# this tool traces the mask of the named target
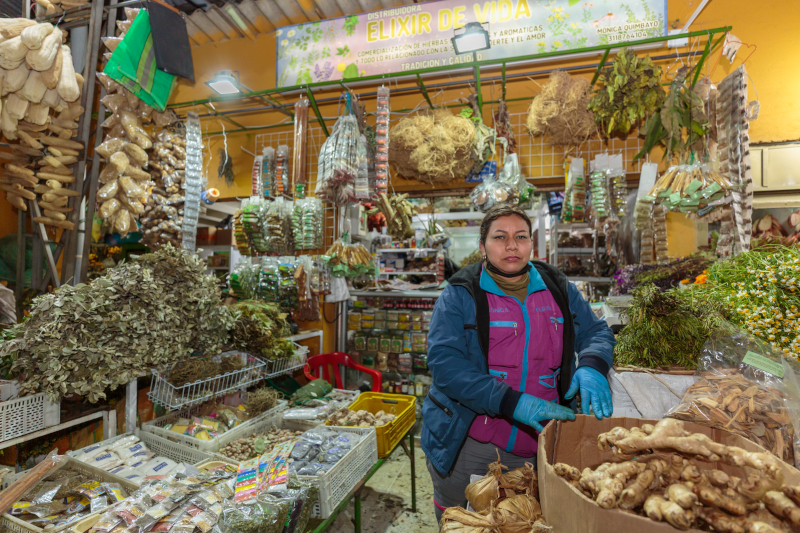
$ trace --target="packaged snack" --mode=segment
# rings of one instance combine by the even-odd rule
[[[127,497],[125,492],[123,488],[117,483],[110,482],[106,482],[101,484],[104,489],[106,494],[111,502],[119,502],[123,500]]]
[[[90,481],[77,486],[71,491],[84,497],[88,500],[97,496],[104,493],[105,489],[102,487],[101,482],[95,481]],[[86,505],[90,504],[87,500]]]
[[[91,499],[90,503],[90,507],[91,513],[95,513],[105,509],[108,507],[108,500],[106,495],[101,495]]]

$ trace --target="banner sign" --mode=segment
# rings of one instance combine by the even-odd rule
[[[667,4],[665,0],[455,0],[442,0],[285,27],[277,29],[277,86],[282,87],[439,67],[472,62],[472,53],[455,55],[451,42],[455,29],[463,28],[469,22],[487,23],[492,47],[477,53],[477,60],[493,60],[618,43],[666,35]]]

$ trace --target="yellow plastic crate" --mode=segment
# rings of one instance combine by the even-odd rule
[[[373,414],[383,411],[396,416],[396,419],[387,425],[376,428],[378,451],[378,457],[382,458],[388,455],[412,427],[417,419],[415,409],[416,397],[407,395],[389,394],[370,392],[363,392],[348,408],[353,411],[365,410]]]

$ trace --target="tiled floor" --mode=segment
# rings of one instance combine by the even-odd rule
[[[430,477],[425,464],[425,456],[421,449],[418,439],[415,443],[417,512],[411,513],[411,493],[410,460],[402,449],[398,447],[384,466],[378,470],[366,485],[362,493],[361,516],[361,533],[438,533],[432,500],[433,491]],[[328,531],[336,533],[350,533],[354,531],[353,516],[353,504],[351,503],[339,516]]]

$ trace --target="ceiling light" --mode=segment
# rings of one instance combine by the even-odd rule
[[[489,33],[479,22],[471,22],[461,29],[461,33],[455,33],[460,30],[455,30],[454,35],[451,41],[456,54],[468,53],[488,49],[490,48]]]
[[[223,70],[218,73],[214,78],[205,83],[211,88],[220,95],[227,95],[241,93],[240,84],[233,71]]]

